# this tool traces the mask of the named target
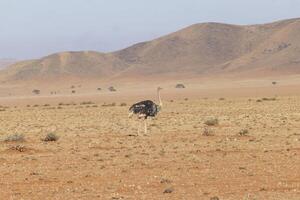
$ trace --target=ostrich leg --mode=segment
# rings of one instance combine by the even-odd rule
[[[147,134],[147,120],[145,118],[144,123],[144,133]]]
[[[137,128],[138,126],[137,133],[138,131],[137,135],[141,134],[140,133],[140,131],[141,123],[139,119],[138,121],[138,125]]]

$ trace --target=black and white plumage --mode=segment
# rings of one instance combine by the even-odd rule
[[[138,115],[139,118],[143,118],[147,119],[149,117],[155,117],[158,113],[160,110],[160,106],[155,104],[153,101],[149,100],[145,100],[132,105],[129,110],[130,114],[134,114]]]
[[[150,100],[146,100],[133,104],[129,109],[129,117],[131,117],[134,115],[135,115],[140,119],[144,119],[145,127],[145,133],[147,133],[147,125],[146,121],[148,117],[154,117],[158,114],[162,107],[162,102],[160,96],[160,90],[163,89],[159,87],[158,89],[157,87],[157,95],[159,103],[159,105],[155,104],[154,102]]]

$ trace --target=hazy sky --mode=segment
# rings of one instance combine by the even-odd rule
[[[177,30],[192,24],[210,21],[243,24],[263,23],[281,19],[300,17],[300,0],[146,0],[27,0],[0,0],[0,58],[16,58],[20,59],[35,58],[56,52],[71,50],[84,50],[111,51],[123,48],[134,43],[152,39]]]

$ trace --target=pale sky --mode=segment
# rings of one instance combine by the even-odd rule
[[[220,22],[238,24],[251,24],[264,23],[283,19],[300,17],[300,0],[146,0],[28,0],[0,0],[0,58],[14,58],[21,59],[36,58],[57,52],[63,51],[94,50],[104,52],[112,51],[124,48],[135,43],[153,39],[166,34],[196,23],[207,22]]]

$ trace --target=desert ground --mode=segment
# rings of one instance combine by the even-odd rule
[[[37,87],[12,87],[9,91],[5,85],[0,88],[0,199],[148,199],[248,199],[281,199],[300,200],[300,80],[296,77],[287,79],[277,79],[277,85],[270,84],[273,79],[240,81],[235,82],[185,83],[186,89],[175,89],[173,84],[164,83],[162,93],[164,107],[157,117],[148,121],[148,133],[138,132],[137,128],[141,122],[128,118],[128,107],[137,101],[150,98],[156,101],[155,89],[158,85],[154,83],[146,85],[116,85],[117,92],[99,91],[94,91],[96,86],[75,85],[76,94],[71,94],[69,86],[60,88],[61,94],[49,95],[53,88],[41,89],[41,95],[35,95],[30,92]],[[45,136],[52,132],[58,137],[58,141],[44,141]],[[24,138],[11,139],[13,134],[21,134]]]

